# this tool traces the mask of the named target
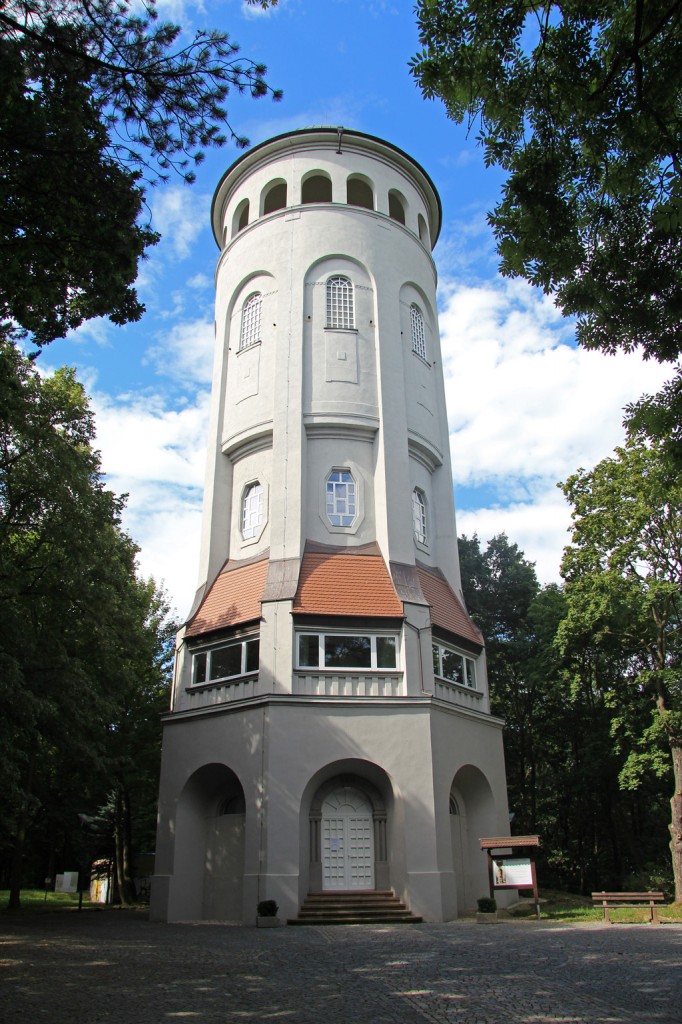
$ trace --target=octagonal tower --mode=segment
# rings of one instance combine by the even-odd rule
[[[447,920],[470,908],[487,887],[486,861],[478,849],[478,836],[508,834],[508,822],[500,721],[490,716],[483,639],[465,610],[461,591],[432,249],[440,229],[440,200],[427,173],[404,152],[377,138],[345,129],[318,128],[289,133],[256,146],[233,164],[219,184],[212,207],[213,230],[220,249],[216,278],[216,339],[199,587],[190,616],[178,636],[172,710],[165,718],[156,871],[151,892],[154,918],[254,921],[259,900],[276,899],[284,916],[294,917],[308,893],[391,890],[427,920]]]

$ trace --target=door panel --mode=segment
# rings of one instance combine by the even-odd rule
[[[323,890],[336,890],[370,889],[374,887],[374,861],[372,808],[365,796],[358,790],[348,787],[341,787],[328,796],[322,807],[322,848]]]

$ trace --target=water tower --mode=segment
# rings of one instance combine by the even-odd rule
[[[461,591],[432,250],[440,230],[440,199],[427,173],[408,155],[386,141],[351,130],[320,128],[287,133],[252,148],[228,169],[215,192],[211,221],[220,252],[216,275],[215,350],[199,588],[188,620],[178,636],[172,710],[165,716],[156,866],[151,907],[154,919],[255,921],[257,902],[274,898],[283,917],[295,917],[309,894],[394,893],[415,913],[431,921],[451,920],[487,892],[487,872],[478,837],[509,833],[500,721],[489,714],[483,639],[465,610]]]

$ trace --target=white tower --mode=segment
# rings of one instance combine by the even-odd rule
[[[217,187],[212,210],[213,231],[221,249],[216,276],[216,342],[199,592],[178,641],[172,710],[165,718],[156,871],[152,891],[152,915],[158,919],[216,919],[254,921],[259,900],[275,899],[283,916],[293,917],[310,891],[392,889],[416,913],[431,921],[451,920],[487,892],[487,870],[478,837],[509,834],[500,721],[490,716],[482,638],[464,609],[459,575],[447,421],[436,309],[436,274],[431,251],[440,230],[440,201],[430,178],[414,160],[388,142],[351,130],[321,128],[288,133],[253,148],[233,164]]]

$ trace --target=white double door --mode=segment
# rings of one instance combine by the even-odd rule
[[[358,890],[374,888],[374,853],[372,808],[365,795],[353,787],[340,787],[327,796],[322,807],[322,846],[323,890]]]

